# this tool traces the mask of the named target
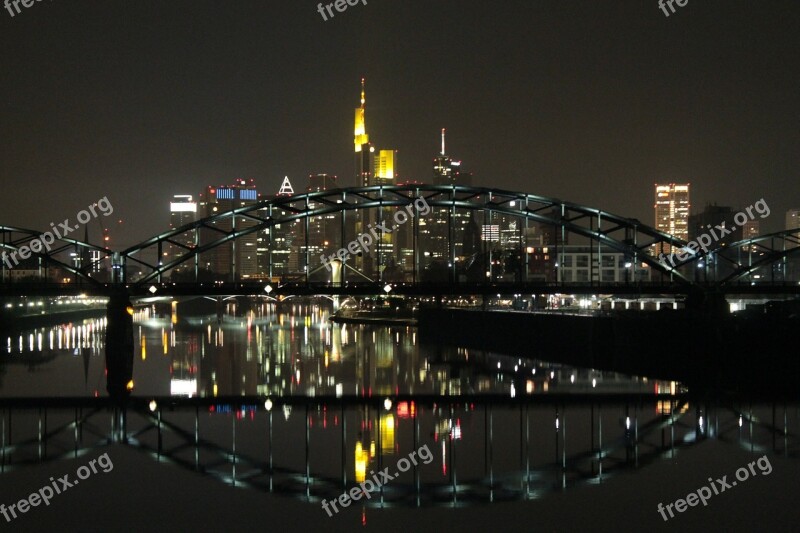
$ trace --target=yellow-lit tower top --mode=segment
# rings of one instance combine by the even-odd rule
[[[355,117],[354,138],[355,152],[357,153],[362,151],[362,146],[369,143],[369,137],[366,132],[365,117],[365,79],[361,78],[361,92],[360,107],[355,109]]]

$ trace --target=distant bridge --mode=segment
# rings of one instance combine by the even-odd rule
[[[729,244],[705,254],[690,255],[672,266],[659,262],[653,253],[667,253],[688,243],[633,219],[557,199],[484,187],[405,185],[338,189],[272,198],[208,217],[153,237],[124,250],[115,251],[74,239],[57,239],[45,249],[41,244],[45,232],[0,226],[0,249],[7,254],[37,258],[40,272],[30,283],[13,283],[9,259],[0,262],[3,292],[20,294],[84,292],[101,295],[123,287],[131,294],[263,294],[265,290],[279,294],[374,294],[389,285],[395,294],[583,293],[588,294],[685,294],[698,288],[730,293],[799,293],[795,262],[800,246],[800,231],[785,231]],[[578,247],[587,255],[585,281],[564,280],[565,259]],[[357,251],[344,261],[340,278],[333,279],[319,255],[329,256],[349,247]],[[367,252],[354,243],[372,224],[375,244]],[[57,267],[75,278],[65,284],[49,278],[48,266]],[[625,280],[606,281],[605,273],[625,269]],[[224,273],[215,272],[211,264],[224,266]],[[83,259],[78,263],[70,262],[70,255]],[[648,279],[640,279],[640,271],[649,272]]]

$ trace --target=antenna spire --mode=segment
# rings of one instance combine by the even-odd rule
[[[446,152],[445,151],[445,132],[446,132],[445,128],[442,128],[441,133],[441,155],[444,156]]]

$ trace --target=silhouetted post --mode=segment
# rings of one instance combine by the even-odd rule
[[[113,294],[110,298],[107,306],[106,353],[107,391],[111,397],[118,400],[124,400],[129,396],[133,386],[132,376],[133,364],[133,307],[126,292],[122,291]]]

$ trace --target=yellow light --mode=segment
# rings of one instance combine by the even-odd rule
[[[384,454],[393,452],[395,445],[395,422],[393,414],[386,414],[381,417],[380,422],[381,449]]]
[[[363,449],[361,442],[356,442],[355,451],[355,482],[363,482],[366,477],[366,471],[368,459],[368,454]]]
[[[216,383],[214,383],[213,386],[213,396],[216,397],[217,397],[218,393],[218,387]]]
[[[131,306],[127,306],[126,309],[127,313],[131,316],[133,316],[134,312],[134,308]]]
[[[128,391],[132,391],[134,388],[134,381],[132,379],[126,384],[126,388]]]

